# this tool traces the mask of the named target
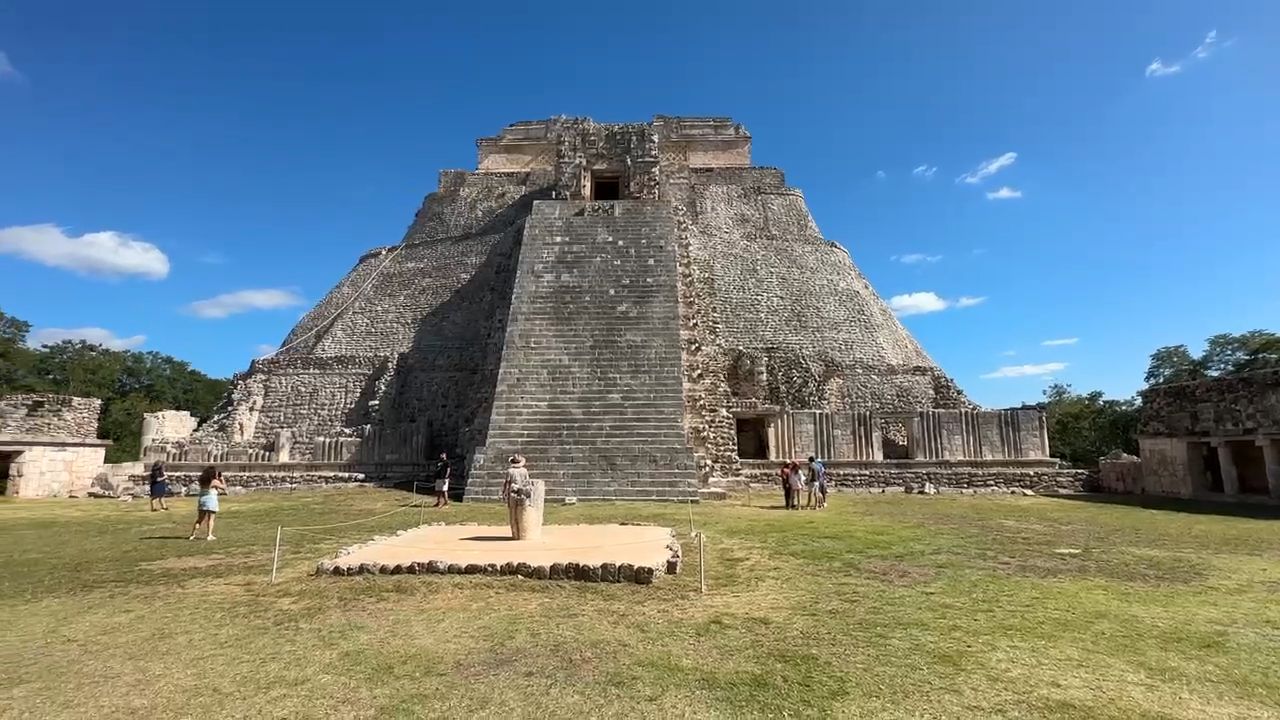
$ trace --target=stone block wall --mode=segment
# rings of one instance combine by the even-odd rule
[[[1099,461],[1098,482],[1098,489],[1103,492],[1125,494],[1145,493],[1145,486],[1141,458],[1116,452],[1114,455],[1103,458]]]
[[[1280,434],[1280,370],[1266,370],[1230,377],[1214,378],[1196,382],[1178,383],[1152,387],[1141,392],[1142,402],[1139,434],[1149,436],[1183,437],[1192,436],[1220,436],[1266,434]]]
[[[98,399],[46,394],[16,394],[0,397],[0,435],[93,439],[97,437],[99,417],[102,403]]]
[[[99,442],[92,444],[61,444],[49,443],[24,447],[2,446],[0,452],[11,453],[18,451],[10,466],[10,476],[7,493],[12,496],[27,498],[82,496],[86,494],[103,468],[107,443]]]
[[[160,443],[169,443],[188,440],[196,429],[198,422],[196,418],[187,411],[166,410],[157,412],[143,414],[142,428],[140,448],[145,452],[146,448],[153,444]]]

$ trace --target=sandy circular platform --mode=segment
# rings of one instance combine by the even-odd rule
[[[612,582],[650,582],[655,574],[679,572],[680,551],[671,528],[643,525],[544,525],[542,540],[512,540],[507,526],[438,525],[424,526],[348,548],[335,559],[321,562],[316,571],[321,574],[429,574],[434,573],[515,574],[542,579],[573,579]]]

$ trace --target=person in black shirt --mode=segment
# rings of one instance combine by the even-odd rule
[[[451,471],[451,464],[448,459],[447,453],[441,452],[435,471],[435,481],[434,488],[436,496],[436,502],[433,507],[439,508],[449,505],[448,494],[448,490]]]

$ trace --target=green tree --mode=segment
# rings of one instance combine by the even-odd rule
[[[1204,378],[1206,374],[1202,363],[1192,355],[1186,345],[1163,346],[1152,353],[1144,379],[1147,385],[1155,385],[1196,380]]]
[[[1081,395],[1073,391],[1069,384],[1054,383],[1045,390],[1045,402],[1041,405],[1046,414],[1050,447],[1053,455],[1077,467],[1094,467],[1099,458],[1116,449],[1131,453],[1137,453],[1136,435],[1139,404],[1135,399],[1106,399],[1100,390]]]
[[[0,310],[0,393],[28,391],[39,389],[31,372],[37,355],[25,345],[32,325]]]
[[[1240,334],[1223,333],[1214,335],[1207,339],[1205,349],[1200,358],[1200,363],[1210,375],[1222,376],[1273,368],[1280,368],[1280,335],[1264,330],[1251,330]]]

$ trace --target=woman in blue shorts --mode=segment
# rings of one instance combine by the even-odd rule
[[[226,488],[219,472],[212,466],[208,466],[202,473],[198,481],[200,490],[197,507],[198,513],[190,535],[189,540],[195,540],[197,532],[201,524],[206,524],[206,540],[212,541],[216,539],[213,533],[215,522],[215,517],[219,509],[218,491]]]

